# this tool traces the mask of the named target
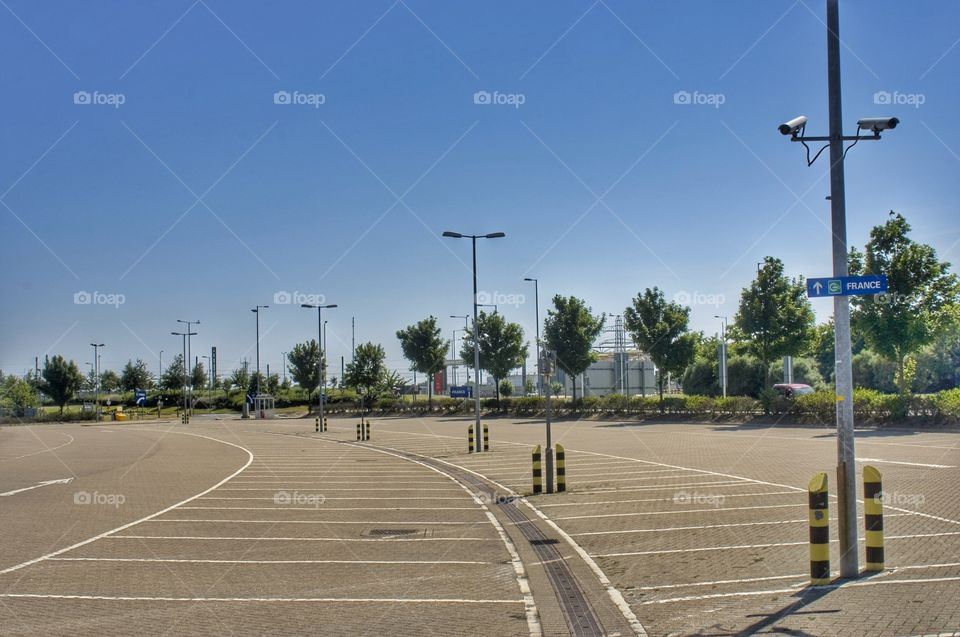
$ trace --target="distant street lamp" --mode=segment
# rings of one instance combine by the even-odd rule
[[[256,376],[255,380],[256,390],[255,388],[256,394],[255,398],[260,395],[261,391],[260,384],[260,353],[259,349],[260,344],[259,339],[259,314],[261,310],[269,308],[269,305],[257,305],[250,311],[256,314]]]
[[[96,419],[97,422],[101,421],[100,410],[99,391],[100,387],[100,367],[99,348],[106,346],[102,343],[91,343],[90,345],[95,349],[94,361],[95,391]]]
[[[328,309],[337,308],[338,304],[315,305],[303,303],[300,307],[311,309],[317,309],[318,313],[318,346],[320,351],[318,375],[319,386],[318,395],[318,413],[320,420],[320,426],[322,427],[324,423],[324,399],[325,389],[324,385],[325,369],[325,323],[322,319],[322,309]]]
[[[472,333],[472,338],[474,347],[475,397],[475,438],[477,452],[485,451],[480,419],[480,393],[479,389],[480,375],[479,335],[477,333],[478,309],[477,265],[476,252],[476,242],[477,238],[489,239],[502,238],[506,236],[504,232],[496,232],[483,235],[470,235],[449,231],[444,231],[442,237],[459,239],[466,238],[470,239],[472,244],[473,284],[473,307],[474,329]]]
[[[727,316],[714,315],[714,318],[721,319],[722,323],[722,327],[720,349],[720,378],[723,398],[726,398],[728,390],[728,373],[727,350],[727,339],[726,335],[728,318]]]
[[[181,336],[183,341],[184,372],[182,389],[183,393],[183,408],[185,412],[188,408],[187,385],[187,365],[186,361],[187,351],[187,339],[189,336],[196,335],[196,333],[188,331],[189,332],[175,332],[175,331],[170,334],[176,336]]]
[[[524,281],[529,282],[533,282],[535,287],[535,309],[536,331],[536,359],[539,367],[541,346],[540,331],[539,306],[538,283],[538,278],[525,277]],[[542,374],[538,373],[537,376],[537,388],[538,396],[542,394]]]
[[[193,407],[192,392],[193,388],[192,383],[192,370],[189,363],[192,362],[191,335],[191,325],[196,324],[200,324],[200,320],[194,321],[178,320],[177,321],[187,325],[187,345],[184,362],[186,375],[189,380],[190,394],[190,414],[193,415]]]

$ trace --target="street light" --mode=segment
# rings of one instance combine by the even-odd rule
[[[190,380],[189,384],[190,390],[190,414],[193,415],[193,406],[192,393],[193,389],[192,378],[192,369],[189,365],[189,362],[192,361],[191,337],[191,324],[200,324],[200,320],[194,321],[178,320],[177,321],[187,325],[187,345],[184,364],[185,366],[185,372]]]
[[[159,371],[157,379],[158,381],[157,385],[158,383],[159,386],[162,376],[163,372],[162,361],[162,357],[164,350],[161,349],[159,353]]]
[[[848,252],[846,228],[844,158],[849,149],[861,140],[879,140],[881,131],[894,129],[900,122],[894,117],[860,119],[856,131],[870,131],[872,135],[844,136],[842,122],[842,95],[838,0],[826,0],[829,122],[829,135],[824,137],[805,137],[806,117],[800,116],[778,127],[781,134],[791,136],[791,141],[800,143],[806,148],[808,166],[812,165],[823,151],[829,147],[831,187],[832,256],[834,277],[848,276]],[[841,560],[840,576],[846,578],[854,577],[859,573],[858,552],[854,429],[849,296],[835,295],[834,300],[837,411],[839,539]],[[827,142],[811,160],[808,142]],[[845,141],[853,141],[850,147],[844,148]]]
[[[100,403],[99,399],[100,377],[100,367],[99,348],[106,346],[102,343],[89,343],[95,349],[94,362],[95,389],[96,421],[100,422]]]
[[[465,336],[469,329],[469,315],[450,315],[450,318],[457,319],[464,319],[464,328],[463,331]],[[459,330],[454,330],[453,335],[454,342],[453,349],[453,360],[457,361],[456,346],[455,348],[456,335]],[[454,366],[455,386],[456,384],[456,378],[458,366],[456,363]],[[469,379],[469,371],[467,374],[467,382]]]
[[[325,324],[322,318],[322,309],[328,309],[337,308],[338,304],[315,305],[303,303],[300,307],[311,309],[317,309],[318,313],[318,346],[320,350],[318,377],[319,384],[318,399],[318,412],[321,428],[324,423],[324,397],[325,347],[325,340],[324,336],[325,332]]]
[[[533,282],[535,286],[535,299],[536,333],[536,353],[538,367],[540,363],[540,349],[541,345],[540,338],[540,328],[538,290],[538,278],[525,277],[524,281],[529,282]],[[537,388],[538,396],[542,394],[542,376],[539,372],[537,375]]]
[[[187,347],[187,337],[197,334],[188,330],[187,332],[171,332],[171,335],[177,336],[181,336],[183,341],[184,372],[182,389],[183,391],[183,408],[185,412],[188,409],[187,394],[187,369],[186,365]]]
[[[721,319],[722,323],[720,354],[720,377],[723,397],[727,398],[727,384],[728,380],[727,359],[727,339],[726,334],[728,318],[727,316],[714,315],[714,318]]]
[[[257,305],[250,311],[256,314],[256,395],[260,396],[260,375],[259,334],[259,316],[260,310],[269,308],[269,305]]]
[[[469,235],[445,230],[442,234],[443,237],[460,239],[469,238],[472,244],[473,286],[473,307],[474,329],[472,335],[474,347],[475,397],[475,416],[476,448],[478,452],[484,451],[483,437],[481,429],[480,416],[479,367],[479,338],[477,333],[478,305],[476,244],[477,238],[489,239],[502,238],[506,236],[504,232],[496,232],[483,235]]]

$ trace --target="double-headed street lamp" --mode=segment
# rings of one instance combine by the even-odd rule
[[[727,346],[727,336],[726,336],[728,317],[726,316],[714,315],[714,318],[721,320],[722,324],[721,339],[719,356],[720,358],[720,382],[722,389],[722,394],[725,399],[727,397],[728,375]]]
[[[193,409],[192,392],[193,388],[192,383],[192,368],[189,363],[192,362],[191,335],[191,326],[194,324],[199,324],[200,320],[192,321],[178,320],[176,321],[187,325],[187,343],[184,363],[187,376],[187,378],[191,379],[189,384],[191,393],[190,408],[190,414],[193,415]]]
[[[317,309],[318,313],[318,346],[320,351],[318,375],[319,388],[318,395],[318,412],[321,428],[324,423],[324,403],[325,385],[324,381],[325,363],[324,322],[322,319],[322,310],[327,309],[338,308],[337,304],[316,305],[303,303],[300,307],[311,309]]]
[[[100,379],[100,367],[99,348],[106,345],[102,343],[89,343],[95,350],[93,370],[94,370],[95,382],[95,394],[96,416],[96,420],[99,422],[101,418],[100,415],[100,403],[99,399]]]
[[[177,336],[181,336],[183,341],[183,356],[184,364],[183,387],[183,408],[185,412],[189,409],[188,404],[187,390],[188,384],[187,358],[187,338],[197,333],[189,331],[185,332],[171,332],[171,335]]]
[[[449,231],[444,231],[442,237],[459,239],[466,238],[470,239],[472,244],[473,286],[473,307],[474,329],[472,335],[474,350],[475,394],[475,438],[477,451],[484,452],[483,438],[480,419],[479,364],[479,336],[477,332],[478,310],[477,266],[476,251],[476,242],[477,238],[486,239],[502,238],[506,236],[504,232],[496,232],[483,235],[470,235]]]
[[[536,331],[536,357],[538,368],[539,366],[541,353],[540,328],[538,290],[538,278],[525,277],[524,281],[529,282],[533,282],[535,287],[535,309]],[[537,379],[537,388],[538,396],[542,394],[542,375],[538,370]]]
[[[895,128],[900,123],[896,117],[870,118],[857,121],[857,136],[843,136],[840,57],[839,14],[838,0],[826,0],[829,122],[829,135],[824,137],[809,137],[805,136],[806,116],[799,116],[779,126],[779,132],[804,145],[807,151],[807,165],[812,165],[823,151],[829,148],[831,186],[832,256],[834,277],[848,276],[848,251],[846,231],[844,159],[848,149],[862,140],[879,140],[881,132]],[[834,325],[835,333],[837,409],[839,542],[841,561],[840,575],[845,578],[854,577],[859,573],[856,498],[852,366],[849,297],[837,294],[834,298]],[[807,142],[826,142],[811,160]],[[852,140],[852,145],[845,149],[843,144]],[[862,130],[871,135],[859,135]]]
[[[259,349],[260,344],[259,337],[259,314],[261,310],[269,308],[269,305],[257,305],[250,311],[256,314],[256,395],[259,396],[261,392],[260,389],[260,358]]]

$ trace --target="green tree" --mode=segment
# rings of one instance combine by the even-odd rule
[[[432,403],[434,380],[435,375],[444,369],[446,362],[446,355],[449,348],[449,342],[441,338],[441,330],[437,325],[437,320],[433,315],[399,331],[396,334],[400,342],[404,357],[411,363],[411,370],[428,375],[428,405],[432,410]]]
[[[136,389],[147,389],[153,386],[153,381],[152,376],[145,362],[138,358],[135,363],[129,360],[124,367],[121,373],[120,380],[120,388],[126,391],[132,391]]]
[[[187,376],[182,353],[174,357],[173,361],[162,375],[160,382],[161,387],[166,390],[181,390],[187,383]]]
[[[255,372],[248,375],[248,384],[246,388],[246,393],[252,396],[256,396],[259,393],[268,393],[267,381],[263,372]]]
[[[26,379],[13,376],[0,376],[0,403],[12,409],[15,416],[22,417],[28,408],[39,406],[39,400],[33,383]]]
[[[320,346],[315,338],[304,343],[296,343],[288,355],[288,370],[294,380],[306,394],[308,398],[319,388],[321,356]]]
[[[245,366],[235,369],[231,374],[228,380],[225,380],[227,391],[231,386],[240,389],[245,389],[249,386],[250,376]]]
[[[854,298],[851,320],[872,350],[896,364],[898,390],[905,395],[910,389],[906,361],[907,357],[930,343],[950,325],[960,302],[960,283],[955,275],[948,272],[950,264],[939,260],[932,246],[915,242],[908,236],[911,228],[903,216],[891,211],[886,222],[873,228],[863,254],[853,249],[850,256],[850,272],[855,275],[874,274],[887,276],[888,290],[886,294]]]
[[[581,299],[574,296],[566,297],[557,294],[552,300],[554,308],[548,310],[544,325],[544,339],[547,349],[556,352],[556,363],[573,381],[573,398],[576,399],[576,377],[584,373],[589,366],[598,359],[593,349],[593,344],[601,332],[605,323],[605,314],[594,316],[590,307]]]
[[[193,368],[190,381],[192,386],[196,389],[201,389],[205,388],[208,382],[207,374],[202,362],[198,361]]]
[[[371,400],[373,391],[381,386],[387,373],[384,363],[385,359],[385,351],[381,345],[369,342],[356,347],[353,361],[347,365],[345,372],[345,384],[358,390],[365,390],[365,402]]]
[[[499,394],[506,397],[510,397],[513,393],[514,389],[513,383],[508,379],[503,379],[498,383]]]
[[[684,394],[715,396],[719,395],[722,390],[719,382],[717,361],[697,356],[693,362],[684,371],[681,382]]]
[[[276,395],[280,387],[280,379],[278,374],[274,373],[269,375],[266,379],[266,383],[265,385],[268,393],[272,395]]]
[[[114,391],[120,387],[120,378],[113,370],[107,370],[100,373],[100,387],[102,391],[109,392]]]
[[[770,386],[770,365],[775,359],[790,355],[796,356],[808,350],[813,334],[815,317],[807,296],[803,279],[792,279],[785,276],[782,260],[772,257],[765,257],[762,267],[749,287],[742,290],[739,308],[734,320],[733,336],[747,341],[747,350],[760,361],[766,371],[765,386]]]
[[[528,354],[528,344],[523,341],[523,329],[519,324],[507,322],[499,313],[488,314],[481,312],[478,317],[476,326],[479,337],[480,367],[493,376],[499,400],[499,381],[509,375],[510,371],[522,365]],[[467,365],[472,365],[474,361],[474,348],[473,329],[465,334],[460,356]]]
[[[49,397],[59,407],[61,416],[66,403],[73,398],[83,383],[83,377],[75,362],[65,360],[61,355],[57,355],[52,358],[46,358],[42,372],[41,391]]]
[[[637,295],[624,313],[624,324],[638,348],[649,355],[657,368],[657,380],[661,411],[663,407],[663,395],[668,373],[681,376],[686,368],[693,362],[698,335],[688,331],[690,309],[675,302],[667,303],[662,292],[657,286]]]

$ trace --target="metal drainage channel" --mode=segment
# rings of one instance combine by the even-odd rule
[[[544,568],[555,593],[571,634],[577,637],[600,637],[606,634],[599,620],[583,592],[577,580],[556,547],[558,540],[546,536],[539,529],[514,502],[514,497],[508,498],[496,498],[499,508],[517,527],[528,541]],[[488,502],[492,502],[495,495],[486,482],[472,474],[435,461],[431,458],[408,452],[392,450],[396,453],[430,466],[456,478],[463,483],[469,484]]]

